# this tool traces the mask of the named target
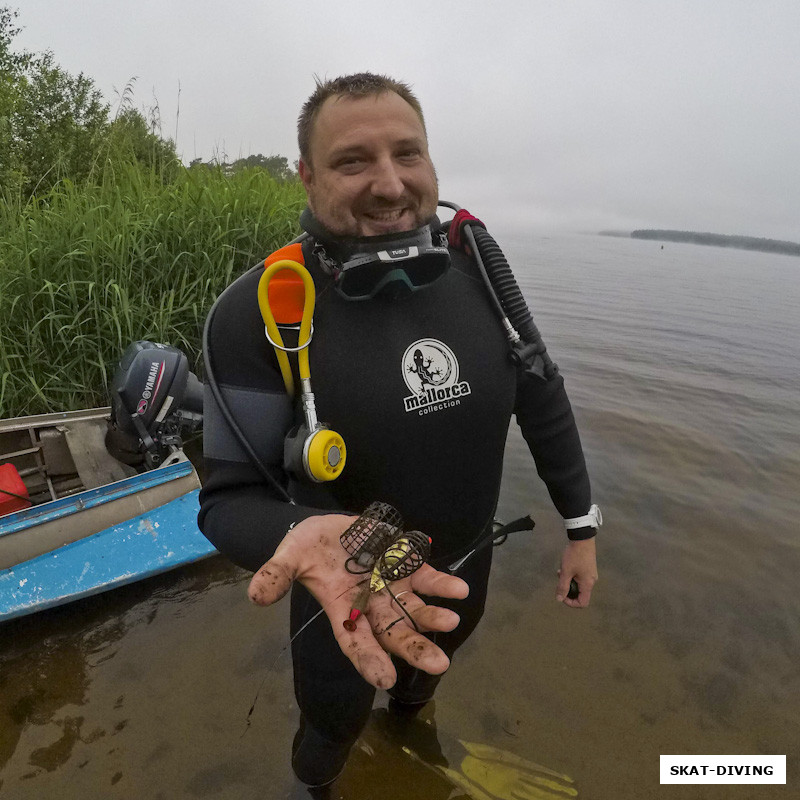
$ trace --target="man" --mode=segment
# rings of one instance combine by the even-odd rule
[[[556,599],[572,607],[586,607],[597,576],[589,486],[580,442],[560,375],[543,382],[510,363],[505,337],[473,259],[463,250],[450,247],[450,265],[381,272],[378,264],[360,276],[357,302],[347,292],[343,266],[353,247],[369,248],[373,236],[384,249],[413,230],[429,236],[437,227],[438,188],[420,104],[405,84],[367,73],[318,84],[299,117],[300,172],[310,207],[300,220],[309,236],[302,243],[302,257],[313,278],[317,297],[313,342],[308,349],[319,418],[330,422],[347,444],[347,463],[340,477],[323,485],[288,478],[283,467],[284,437],[299,413],[287,393],[256,304],[258,272],[247,273],[224,294],[209,321],[207,354],[221,393],[206,396],[204,435],[207,465],[199,522],[206,536],[235,562],[254,571],[249,597],[263,606],[277,601],[292,587],[291,623],[293,639],[294,688],[302,716],[293,747],[292,767],[303,783],[320,786],[335,780],[371,710],[376,687],[389,690],[395,711],[411,714],[429,700],[455,649],[471,634],[483,613],[492,547],[475,552],[452,576],[443,571],[468,553],[491,524],[497,500],[507,428],[514,412],[556,506],[572,527],[560,568]],[[367,612],[352,632],[344,627],[360,577],[347,571],[340,536],[370,501],[391,502],[404,516],[407,525],[433,537],[431,563],[387,591],[371,594]],[[220,397],[255,452],[248,452],[219,407]],[[567,597],[572,578],[581,590],[576,598]],[[422,597],[441,598],[427,606]],[[312,619],[322,606],[327,616]],[[425,394],[437,386],[448,391]]]

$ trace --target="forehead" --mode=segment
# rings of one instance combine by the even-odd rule
[[[387,142],[414,139],[418,139],[425,144],[426,138],[422,123],[414,108],[396,93],[388,91],[379,94],[356,97],[340,95],[327,98],[319,109],[313,128],[310,142],[312,151],[324,152],[359,147],[368,147]]]

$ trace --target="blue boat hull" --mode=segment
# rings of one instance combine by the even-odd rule
[[[0,621],[53,607],[133,582],[215,554],[216,550],[200,532],[196,524],[199,488],[148,512],[0,572]]]

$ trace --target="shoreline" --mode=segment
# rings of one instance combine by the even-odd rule
[[[632,231],[628,234],[616,231],[600,231],[599,235],[659,241],[695,244],[710,246],[723,247],[755,251],[800,256],[800,243],[771,239],[737,235],[728,235],[699,232],[653,229],[640,229]]]

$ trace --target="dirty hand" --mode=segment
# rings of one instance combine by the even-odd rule
[[[578,541],[569,541],[562,556],[561,567],[558,572],[558,583],[556,591],[556,600],[574,608],[585,607],[589,605],[592,589],[598,578],[596,559],[596,537]],[[577,583],[580,591],[577,598],[571,599],[567,596],[569,589],[570,581],[574,578]]]
[[[342,624],[349,616],[353,600],[369,575],[349,573],[344,567],[348,555],[340,543],[340,535],[356,518],[347,515],[332,514],[306,518],[289,531],[271,559],[264,564],[251,580],[248,593],[254,603],[265,606],[277,602],[287,593],[293,581],[297,580],[308,589],[324,609],[340,647],[366,681],[378,688],[390,688],[397,678],[389,653],[402,658],[415,667],[432,674],[441,674],[449,667],[449,659],[439,648],[415,629],[398,605],[411,615],[420,631],[451,631],[460,622],[457,613],[440,607],[426,605],[417,594],[462,599],[468,594],[468,585],[460,579],[438,571],[426,564],[409,577],[392,583],[391,592],[400,599],[395,602],[386,590],[370,594],[367,614],[357,619],[356,631],[348,632]]]

